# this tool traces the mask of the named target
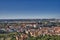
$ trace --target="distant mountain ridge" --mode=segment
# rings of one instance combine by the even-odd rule
[[[44,21],[59,21],[60,23],[60,19],[0,19],[0,22],[7,22],[18,21],[37,21],[35,22]]]

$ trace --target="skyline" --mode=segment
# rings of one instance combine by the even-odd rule
[[[42,18],[40,19],[47,18],[55,18],[60,19],[60,0],[0,0],[0,19],[29,19]]]

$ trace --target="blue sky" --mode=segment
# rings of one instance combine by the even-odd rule
[[[33,19],[38,18],[60,18],[60,0],[0,0],[0,19],[24,19],[27,18],[25,19],[35,18]]]

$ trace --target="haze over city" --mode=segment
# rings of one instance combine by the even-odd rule
[[[38,18],[42,18],[40,19],[45,18],[55,18],[59,19],[60,17],[60,0],[0,0],[0,19],[29,19],[34,18],[32,19]]]

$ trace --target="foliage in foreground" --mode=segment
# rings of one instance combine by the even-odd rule
[[[41,35],[37,37],[33,37],[29,36],[26,40],[60,40],[60,34],[59,36],[57,35],[51,35],[53,36],[48,35],[42,36],[44,35]],[[6,36],[7,38],[10,37],[11,39],[9,40],[16,40],[15,34],[16,35],[18,34],[16,33],[11,33],[7,34],[0,34],[0,38],[2,38],[3,36],[4,40],[6,39]]]
[[[33,37],[30,37],[26,40],[60,40],[60,36],[54,35],[52,36],[48,35],[46,35],[44,36]]]

